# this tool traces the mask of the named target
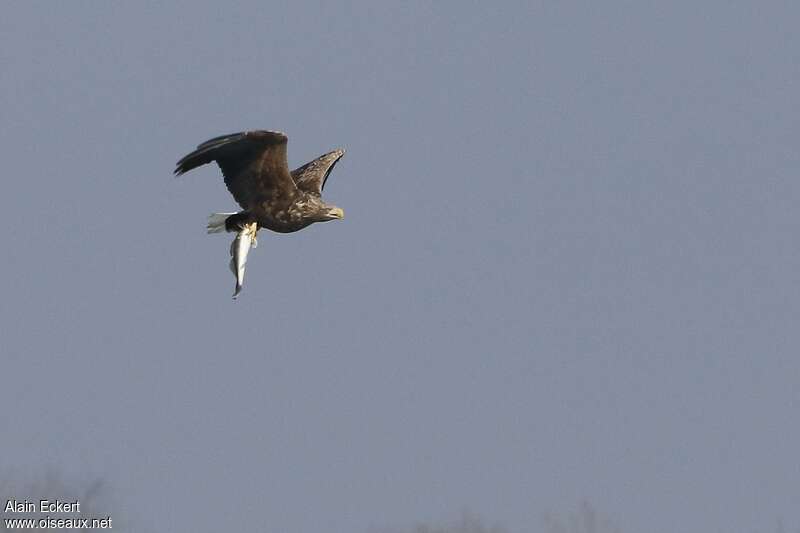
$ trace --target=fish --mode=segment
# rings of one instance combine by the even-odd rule
[[[242,290],[246,263],[249,252],[251,248],[256,248],[257,244],[256,234],[258,230],[257,223],[254,222],[249,224],[244,225],[232,242],[230,251],[231,257],[229,266],[236,279],[235,291],[232,298],[236,299]]]

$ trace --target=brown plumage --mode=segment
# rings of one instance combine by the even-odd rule
[[[299,230],[313,223],[343,218],[343,210],[322,201],[321,193],[328,176],[336,163],[344,154],[343,150],[332,151],[290,172],[287,163],[287,136],[281,132],[257,130],[216,137],[200,144],[196,150],[182,158],[177,164],[174,173],[180,175],[199,166],[216,161],[222,172],[226,186],[243,210],[226,218],[225,227],[227,231],[238,231],[246,225],[253,223],[276,232],[288,233]]]

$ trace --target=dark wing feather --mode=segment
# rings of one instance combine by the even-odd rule
[[[257,203],[276,194],[287,194],[296,189],[287,165],[287,137],[281,132],[258,130],[215,137],[199,145],[196,150],[178,161],[174,174],[180,175],[199,166],[216,161],[221,169],[227,187],[237,202],[245,209],[249,209]]]
[[[321,195],[323,189],[326,181],[333,168],[337,162],[344,154],[344,150],[338,149],[325,154],[298,168],[292,171],[291,174],[298,189],[311,194]]]

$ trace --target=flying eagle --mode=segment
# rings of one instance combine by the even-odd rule
[[[288,233],[300,230],[313,223],[342,219],[344,214],[341,208],[327,204],[320,197],[331,170],[345,152],[340,149],[329,152],[290,172],[287,163],[287,136],[282,132],[257,130],[215,137],[199,145],[196,150],[179,160],[174,171],[176,177],[204,164],[216,161],[222,172],[226,186],[243,210],[237,213],[216,213],[209,216],[208,233],[225,231],[238,233],[231,247],[231,267],[237,277],[235,298],[241,289],[247,252],[251,245],[255,247],[255,235],[262,227],[277,232]]]

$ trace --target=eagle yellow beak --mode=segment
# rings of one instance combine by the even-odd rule
[[[330,209],[330,210],[328,214],[331,219],[343,219],[344,217],[344,213],[343,209],[337,207]]]

